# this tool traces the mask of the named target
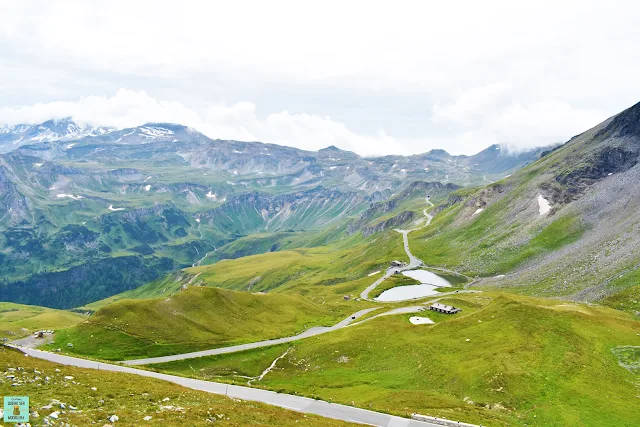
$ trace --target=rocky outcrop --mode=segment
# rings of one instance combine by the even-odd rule
[[[411,211],[403,211],[395,216],[384,221],[382,221],[372,226],[364,227],[362,231],[363,236],[367,237],[375,233],[381,232],[389,229],[393,229],[398,228],[408,223],[412,222],[416,220],[418,216],[415,212]]]
[[[30,217],[31,208],[29,200],[20,193],[15,185],[10,179],[10,171],[5,167],[0,164],[0,224],[14,225],[29,219]]]
[[[632,168],[639,162],[640,146],[626,144],[619,146],[607,145],[584,160],[578,163],[577,167],[569,169],[555,176],[555,182],[547,183],[542,185],[543,190],[549,193],[552,200],[555,204],[565,204],[578,199],[584,192],[587,187],[602,179],[613,174],[624,172]]]
[[[397,208],[398,200],[394,199],[388,201],[371,203],[368,209],[355,221],[351,223],[347,226],[347,232],[351,234],[356,232],[373,219],[388,212],[392,211]]]
[[[446,202],[440,205],[435,208],[435,213],[438,213],[454,205],[463,201],[464,197],[458,194],[453,194],[448,197],[448,198]]]

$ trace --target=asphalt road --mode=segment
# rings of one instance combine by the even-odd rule
[[[194,352],[158,357],[129,360],[119,362],[128,365],[144,365],[156,363],[162,363],[179,360],[208,356],[230,353],[285,343],[322,334],[342,328],[350,324],[357,319],[370,312],[379,308],[370,308],[356,312],[333,326],[329,327],[314,327],[307,330],[298,335],[238,345]]]
[[[408,233],[426,227],[431,223],[433,216],[428,213],[426,208],[422,211],[427,220],[423,226],[413,229],[407,230],[395,229],[394,231],[401,233],[403,237],[404,250],[409,258],[409,264],[403,267],[394,267],[387,269],[384,275],[366,288],[361,292],[360,296],[362,299],[369,300],[369,293],[389,277],[398,272],[415,269],[423,265],[423,262],[412,254],[409,247]],[[426,203],[433,207],[433,203],[428,199],[426,199]]]
[[[120,372],[160,379],[193,389],[226,396],[243,400],[255,401],[292,410],[303,413],[312,414],[343,421],[383,427],[442,427],[431,423],[399,417],[343,405],[265,390],[193,379],[147,371],[129,367],[76,358],[34,349],[16,347],[30,356],[65,365],[83,368]]]

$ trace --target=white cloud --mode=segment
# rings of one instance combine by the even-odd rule
[[[575,108],[567,103],[556,100],[530,100],[524,104],[516,101],[516,95],[511,85],[507,83],[494,83],[485,86],[474,88],[460,94],[449,104],[435,104],[432,119],[435,123],[442,124],[453,123],[461,127],[462,131],[453,137],[449,144],[458,149],[471,146],[486,145],[497,143],[501,144],[511,151],[517,151],[566,141],[569,137],[584,131],[607,118],[607,113],[597,109]]]
[[[259,118],[256,112],[256,106],[250,102],[240,102],[230,106],[220,104],[198,109],[189,108],[179,102],[158,100],[141,91],[121,89],[113,96],[87,96],[75,101],[43,103],[13,109],[9,107],[0,108],[0,124],[40,123],[49,119],[70,117],[79,122],[97,126],[109,126],[119,128],[133,127],[150,122],[164,122],[177,123],[192,127],[212,138],[268,142],[311,150],[316,150],[332,145],[364,155],[377,155],[389,153],[391,146],[405,154],[409,152],[398,146],[396,139],[388,136],[382,130],[374,135],[359,135],[349,130],[345,125],[330,118],[307,114],[293,114],[287,111],[270,114],[263,119]]]
[[[0,22],[0,103],[0,120],[47,118],[64,109],[89,122],[108,120],[119,126],[154,120],[184,122],[218,137],[256,139],[311,148],[333,144],[364,153],[421,152],[440,147],[453,152],[474,153],[493,143],[505,143],[514,148],[561,141],[636,102],[640,92],[637,20],[640,4],[633,1],[617,1],[615,6],[594,0],[544,0],[523,3],[504,0],[437,2],[402,0],[393,3],[356,0],[347,2],[335,0],[314,3],[284,0],[219,2],[183,0],[177,8],[172,1],[131,0],[43,2],[32,0],[0,0],[3,18]],[[112,94],[121,86],[134,90],[114,96],[77,98],[91,94]]]
[[[473,124],[484,117],[489,113],[493,113],[500,105],[509,100],[511,93],[511,84],[507,82],[498,82],[468,90],[459,94],[453,102],[444,105],[439,103],[434,105],[434,110],[432,119],[436,122],[445,122],[449,121],[467,125]]]

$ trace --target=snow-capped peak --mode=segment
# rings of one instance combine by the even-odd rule
[[[38,124],[3,125],[0,129],[0,145],[13,145],[12,149],[28,143],[41,142],[66,141],[75,140],[90,136],[104,135],[116,129],[105,127],[95,127],[75,122],[70,118],[54,119]]]

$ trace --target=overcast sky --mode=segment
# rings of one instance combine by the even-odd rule
[[[315,150],[332,144],[367,155],[394,153],[411,154],[441,147],[452,153],[474,153],[495,142],[517,149],[562,142],[640,100],[640,30],[640,3],[633,1],[414,1],[223,1],[58,1],[0,0],[0,124],[31,123],[67,116],[92,124],[125,127],[152,121],[178,122],[195,128],[214,138],[257,140]]]

